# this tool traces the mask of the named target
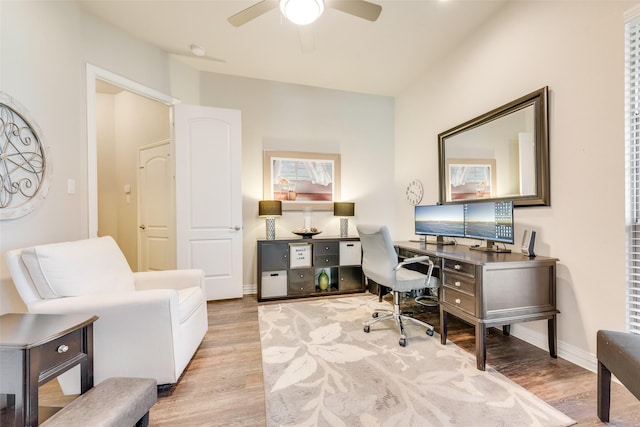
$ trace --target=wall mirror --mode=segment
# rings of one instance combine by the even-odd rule
[[[439,149],[439,191],[440,203],[444,204],[466,202],[477,200],[514,200],[514,206],[550,206],[548,114],[548,88],[545,87],[444,132],[438,135]]]

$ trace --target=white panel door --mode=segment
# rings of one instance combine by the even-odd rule
[[[207,300],[225,299],[242,297],[242,236],[241,171],[241,112],[235,110],[178,104],[174,106],[174,129],[176,172],[176,244],[178,268],[199,268],[205,271],[206,292]]]
[[[138,210],[139,216],[138,271],[147,271],[170,270],[175,268],[173,214],[174,210],[173,187],[173,173],[170,140],[155,143],[139,148],[138,183]]]

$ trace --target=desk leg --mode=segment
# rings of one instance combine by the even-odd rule
[[[503,325],[502,329],[504,337],[505,336],[510,336],[510,326],[512,325]]]
[[[441,304],[440,307],[440,325],[441,343],[442,345],[446,345],[447,335],[447,313],[443,308]]]
[[[477,369],[483,371],[485,370],[486,350],[486,325],[480,322],[475,325],[475,339],[476,355]]]
[[[549,353],[552,358],[557,358],[557,328],[556,315],[553,315],[548,321],[548,329]]]

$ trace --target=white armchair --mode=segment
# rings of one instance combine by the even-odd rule
[[[57,243],[9,251],[7,255],[8,266],[15,285],[29,312],[55,314],[80,313],[97,315],[99,319],[94,323],[94,380],[96,384],[110,377],[146,377],[156,379],[158,384],[176,383],[202,341],[208,327],[207,312],[202,269],[143,272],[132,272],[115,241],[110,236],[69,242]],[[64,392],[68,394],[79,392],[79,371],[71,371],[58,378]]]

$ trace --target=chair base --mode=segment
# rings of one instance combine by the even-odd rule
[[[427,323],[413,317],[406,313],[403,313],[400,309],[400,302],[401,292],[393,291],[393,310],[376,309],[373,315],[373,319],[364,323],[364,332],[369,333],[372,325],[380,321],[391,319],[394,319],[399,328],[400,336],[399,345],[403,347],[407,345],[407,336],[404,327],[403,320],[412,322],[425,327],[427,335],[432,336],[434,335],[434,327]],[[386,314],[380,317],[380,313],[388,313]]]

